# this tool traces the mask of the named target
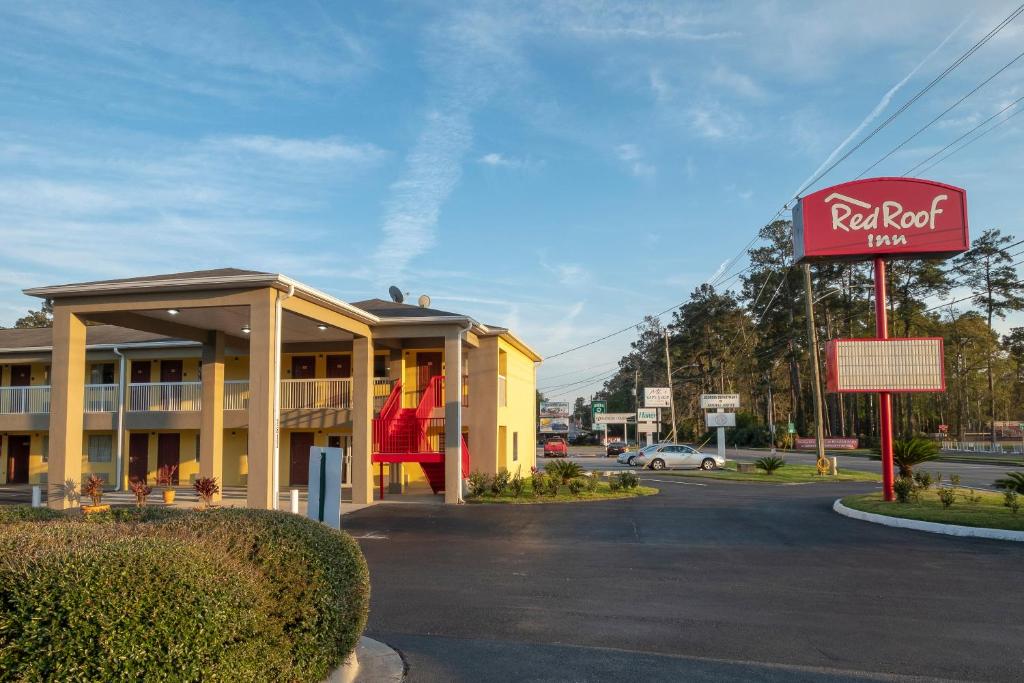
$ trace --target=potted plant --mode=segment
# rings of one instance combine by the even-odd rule
[[[136,505],[140,508],[145,507],[148,495],[154,490],[143,480],[132,480],[129,485],[130,489],[136,498]]]
[[[215,477],[203,477],[195,479],[193,486],[200,498],[204,508],[208,508],[212,506],[214,496],[220,493],[220,487]]]
[[[85,482],[82,488],[82,493],[90,497],[92,505],[82,505],[81,509],[86,514],[109,511],[111,506],[102,504],[103,488],[103,480],[98,475],[92,474]]]
[[[174,479],[174,475],[177,470],[177,465],[165,465],[157,470],[156,481],[157,486],[162,487],[162,494],[164,503],[168,505],[173,504],[175,496],[175,490],[173,487]]]

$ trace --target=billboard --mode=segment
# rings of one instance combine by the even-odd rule
[[[950,185],[914,178],[890,178],[886,177],[853,181],[823,189],[799,199],[793,211],[794,262],[822,260],[869,259],[877,257],[898,258],[936,258],[961,253],[969,248],[968,225],[965,190]]]
[[[595,424],[617,424],[634,421],[637,416],[633,413],[601,413],[595,416]]]
[[[740,398],[739,394],[701,394],[700,399],[701,409],[733,408],[739,408],[740,404]]]
[[[539,433],[568,434],[569,430],[569,423],[568,418],[561,418],[543,417],[539,419]]]
[[[553,433],[564,434],[568,433],[571,411],[570,402],[541,401],[539,408],[539,431],[542,433]]]
[[[670,407],[671,393],[668,387],[648,387],[644,389],[644,407],[649,408],[657,408],[661,407],[666,408]]]
[[[736,427],[736,413],[719,413],[705,413],[706,425],[708,429],[723,427]]]
[[[857,449],[859,443],[858,438],[836,437],[826,437],[824,440],[824,447],[833,450],[852,450]],[[807,450],[811,450],[816,449],[817,443],[815,438],[799,437],[795,439],[794,445],[796,449]]]
[[[658,412],[656,408],[637,408],[637,420],[640,422],[656,422],[658,419]]]
[[[895,338],[891,339],[837,339],[828,341],[826,348],[826,375],[827,391],[835,393],[902,392],[945,392],[945,382],[943,358],[943,340],[939,338]]]

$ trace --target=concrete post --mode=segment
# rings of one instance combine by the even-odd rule
[[[275,441],[280,426],[274,424],[274,383],[280,380],[274,376],[275,362],[275,349],[279,341],[276,334],[275,317],[275,290],[259,291],[257,301],[250,305],[250,396],[249,405],[247,503],[249,508],[273,509],[272,472]]]
[[[373,405],[373,345],[371,339],[357,337],[353,341],[352,364],[353,368],[352,393],[352,459],[351,463],[352,483],[352,502],[356,504],[368,504],[373,502],[372,431]]]
[[[223,488],[223,447],[224,361],[225,333],[220,331],[209,332],[208,341],[203,345],[202,356],[202,390],[200,444],[200,477],[215,477]],[[218,493],[214,498],[214,502],[220,502],[222,495]]]
[[[499,399],[498,395],[499,345],[497,337],[480,337],[479,346],[468,351],[468,362],[469,406],[466,412],[466,419],[469,429],[470,470],[493,475],[498,473],[498,425]]]
[[[79,494],[82,482],[86,325],[80,318],[65,307],[55,304],[53,315],[53,340],[52,344],[48,479],[48,508],[63,509],[77,505],[77,499],[70,499],[66,494],[71,486]]]
[[[462,335],[460,330],[453,330],[445,335],[444,347],[445,377],[444,385],[445,389],[445,503],[456,504],[462,502],[461,440],[462,364]]]

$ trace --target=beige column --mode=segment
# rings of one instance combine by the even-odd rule
[[[249,403],[247,505],[251,508],[273,509],[272,474],[275,440],[279,426],[274,424],[274,390],[279,378],[275,377],[275,350],[278,343],[275,324],[275,290],[260,290],[258,300],[250,305],[250,364],[250,398]]]
[[[200,477],[216,478],[219,484],[223,487],[223,438],[224,376],[225,372],[224,359],[225,335],[223,331],[211,331],[202,351],[202,389],[200,447]],[[216,503],[222,498],[220,493],[213,498]]]
[[[498,465],[498,373],[499,357],[497,337],[481,337],[477,348],[470,349],[468,366],[469,404],[466,414],[469,432],[470,470],[494,475],[497,473]]]
[[[55,305],[53,315],[53,334],[51,368],[51,391],[49,437],[48,488],[48,506],[56,510],[76,506],[78,500],[69,500],[66,491],[72,484],[76,492],[81,492],[83,442],[86,326],[79,317],[64,307]]]
[[[445,501],[449,505],[462,502],[461,436],[462,408],[462,333],[458,328],[445,334],[444,348],[445,376],[444,386],[445,390]]]
[[[372,431],[373,403],[373,346],[371,338],[358,337],[353,340],[352,364],[353,368],[352,393],[352,468],[352,502],[358,504],[373,503]]]

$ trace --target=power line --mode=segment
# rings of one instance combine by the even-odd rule
[[[965,148],[1006,123],[1011,119],[1021,113],[1024,113],[1024,109],[1020,109],[997,123],[978,135],[939,159],[925,167],[921,170],[922,174]],[[1020,102],[1023,98],[1014,103]]]
[[[795,199],[805,190],[812,186],[855,152],[878,133],[886,127],[977,51],[1024,11],[1024,3],[998,24],[928,84],[903,104],[887,118],[838,159],[809,181],[797,191]]]
[[[545,387],[538,387],[538,390],[544,390],[551,391],[571,387],[579,384],[583,384],[597,377],[612,373],[617,373],[620,368],[616,368],[610,371],[602,371],[602,372],[580,380],[576,380],[558,385],[553,385]]]
[[[860,179],[877,166],[903,147],[946,115],[1012,65],[1024,57],[1024,52],[1022,52],[1013,59],[1004,65],[999,69],[922,127],[901,142],[857,175],[855,179]]]
[[[604,367],[612,365],[617,365],[619,361],[611,361],[611,362],[599,364],[589,367],[570,371],[551,376],[545,377],[545,381],[548,381],[571,375],[578,374],[591,371],[596,368],[600,367]]]

